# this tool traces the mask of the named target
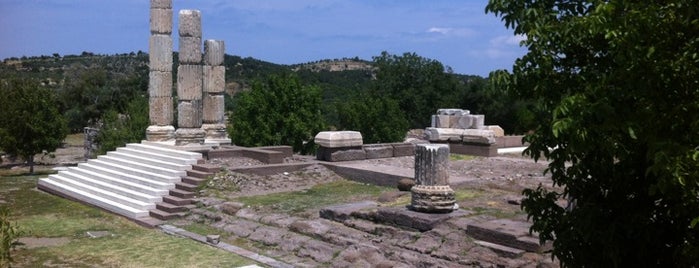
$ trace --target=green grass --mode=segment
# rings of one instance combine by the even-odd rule
[[[47,176],[26,176],[4,170],[0,172],[0,194],[1,206],[9,208],[11,218],[27,236],[38,237],[64,237],[70,240],[67,244],[26,249],[18,249],[11,254],[15,260],[14,267],[42,267],[46,266],[65,267],[231,267],[247,265],[254,263],[237,255],[202,244],[189,239],[170,236],[157,230],[144,228],[124,218],[87,206],[35,190],[36,183],[39,178]],[[114,235],[100,238],[88,238],[86,231],[107,231]]]
[[[393,190],[391,188],[364,184],[346,180],[331,182],[317,185],[310,189],[303,191],[270,194],[258,196],[242,197],[237,198],[238,201],[250,206],[266,209],[271,209],[283,213],[295,214],[303,212],[309,209],[315,209],[334,204],[370,199],[375,199],[381,192]]]
[[[79,146],[84,146],[84,134],[82,133],[78,133],[74,134],[68,134],[64,140],[64,144],[65,142],[67,146],[76,146],[81,147]]]
[[[462,160],[466,161],[475,159],[478,157],[470,155],[454,154],[450,154],[449,159],[452,161]]]

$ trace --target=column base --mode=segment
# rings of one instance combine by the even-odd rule
[[[420,212],[433,213],[447,213],[451,212],[457,208],[454,190],[449,186],[436,186],[416,185],[411,188],[412,198],[410,208],[412,210]]]
[[[199,128],[178,128],[175,132],[175,146],[179,146],[191,144],[203,144],[205,140],[205,131]]]
[[[164,126],[150,125],[146,130],[146,141],[169,141],[175,139],[175,128],[170,125]]]
[[[228,136],[226,129],[226,124],[203,124],[201,128],[206,133],[205,138],[207,142],[209,141],[218,143],[223,145],[227,145],[231,144],[231,140]]]

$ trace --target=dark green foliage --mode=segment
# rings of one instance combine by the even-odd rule
[[[319,87],[302,85],[296,76],[286,75],[282,76],[271,76],[263,81],[253,83],[251,90],[237,94],[234,102],[234,109],[230,121],[229,133],[232,140],[238,145],[246,146],[291,145],[294,151],[304,154],[309,154],[315,152],[315,146],[313,139],[316,134],[324,129],[324,122],[321,112],[322,92]]]
[[[378,95],[396,100],[407,119],[411,128],[424,128],[430,125],[431,116],[440,108],[456,108],[462,98],[463,91],[459,87],[456,78],[438,61],[421,57],[414,53],[405,53],[401,56],[389,54],[383,51],[380,56],[374,57],[374,62],[377,68],[376,77],[371,89]]]
[[[523,207],[534,223],[532,230],[539,232],[542,239],[555,239],[553,253],[566,267],[699,267],[699,89],[699,6],[696,1],[629,1],[623,0],[601,1],[521,1],[491,0],[486,10],[495,13],[518,34],[526,35],[527,54],[516,61],[512,74],[502,73],[496,77],[498,83],[511,89],[521,97],[530,97],[541,101],[531,109],[538,119],[534,133],[526,138],[532,145],[524,152],[536,159],[543,157],[550,161],[549,168],[554,184],[563,188],[562,194],[541,188],[526,190]],[[554,203],[564,197],[576,200],[574,208],[565,210]]]
[[[101,119],[102,125],[96,141],[99,146],[98,154],[104,154],[109,151],[112,151],[119,147],[123,146],[127,143],[139,142],[145,138],[145,131],[149,124],[148,111],[148,99],[144,96],[135,96],[128,104],[123,115],[115,110],[110,110],[105,113]]]
[[[401,142],[405,138],[405,134],[408,129],[408,123],[395,100],[367,94],[358,94],[349,101],[337,104],[339,119],[338,129],[358,131],[362,133],[363,142],[367,144],[376,143]]]
[[[35,82],[25,79],[11,79],[9,80],[0,80],[0,107],[2,107],[2,114],[0,118],[0,148],[8,154],[22,157],[27,161],[30,167],[30,173],[34,172],[34,155],[44,151],[51,152],[60,146],[67,133],[66,124],[62,116],[58,111],[53,91],[41,87]]]
[[[9,210],[5,207],[0,207],[0,267],[11,267],[13,260],[11,254],[13,248],[18,245],[17,238],[23,234],[23,233],[16,224],[13,224],[10,220]]]

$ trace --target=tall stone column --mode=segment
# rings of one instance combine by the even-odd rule
[[[203,144],[205,137],[205,131],[201,129],[202,123],[202,68],[201,63],[202,59],[201,40],[202,33],[201,26],[201,13],[197,10],[181,10],[179,13],[179,62],[177,80],[178,110],[178,128],[175,132],[176,140],[176,145],[199,144]]]
[[[231,142],[226,131],[226,124],[224,116],[225,65],[223,66],[225,50],[224,42],[219,40],[206,40],[204,44],[203,86],[203,120],[202,128],[206,133],[205,138],[206,142],[215,142],[221,144],[230,144]]]
[[[452,212],[455,208],[455,197],[454,192],[449,185],[448,162],[449,164],[449,145],[445,144],[417,144],[415,150],[415,179],[416,185],[411,188],[412,199],[411,202],[411,209],[419,212],[438,213]]]
[[[150,19],[149,58],[149,83],[148,87],[149,97],[149,117],[150,125],[146,130],[146,139],[149,141],[168,141],[174,138],[175,129],[172,125],[173,117],[173,105],[172,90],[173,84],[172,73],[173,57],[172,52],[173,42],[171,37],[173,25],[172,0],[151,0]]]

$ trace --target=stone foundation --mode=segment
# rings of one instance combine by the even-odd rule
[[[453,211],[456,203],[455,198],[455,193],[451,187],[447,185],[434,186],[416,185],[411,188],[411,203],[410,207],[413,211],[432,213],[447,213]]]

